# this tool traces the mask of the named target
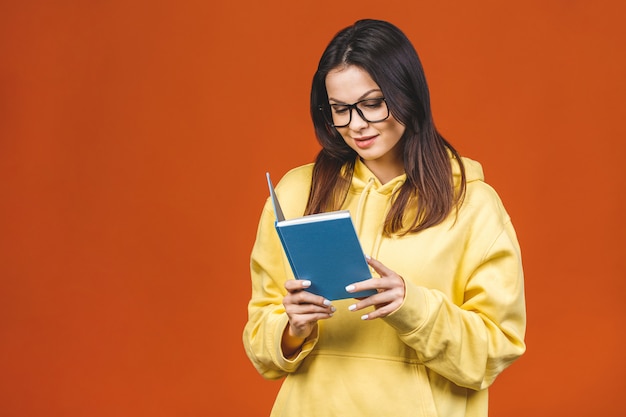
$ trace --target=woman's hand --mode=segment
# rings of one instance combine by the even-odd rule
[[[348,308],[352,311],[358,311],[371,306],[375,307],[374,311],[361,317],[364,320],[368,320],[385,317],[398,309],[404,300],[405,292],[405,283],[402,277],[375,259],[368,258],[367,262],[380,276],[380,278],[374,278],[349,285],[346,289],[349,292],[356,292],[365,290],[376,289],[378,293],[362,299]]]
[[[285,287],[288,293],[283,299],[283,304],[289,320],[289,325],[285,330],[283,334],[282,343],[283,354],[287,357],[293,356],[300,348],[305,339],[313,332],[318,320],[330,318],[335,310],[330,301],[320,296],[313,294],[305,290],[312,284],[307,280],[289,280],[285,282]]]

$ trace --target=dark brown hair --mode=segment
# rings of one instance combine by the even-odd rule
[[[316,135],[322,149],[316,157],[310,194],[305,213],[310,214],[340,209],[346,197],[352,178],[357,154],[345,142],[337,130],[328,123],[329,108],[325,80],[328,73],[337,67],[353,65],[365,70],[380,87],[394,118],[405,126],[405,132],[401,140],[403,144],[404,168],[408,179],[393,196],[394,200],[385,221],[384,229],[385,235],[414,233],[441,223],[463,199],[466,186],[465,170],[459,154],[436,129],[431,112],[429,92],[421,62],[411,42],[396,26],[384,21],[367,19],[361,20],[337,33],[323,53],[312,83],[310,109]],[[450,153],[462,171],[460,189],[455,191],[450,160]],[[407,215],[409,207],[415,207],[411,215]]]

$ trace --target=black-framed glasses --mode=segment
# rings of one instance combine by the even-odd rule
[[[390,113],[384,97],[377,97],[364,99],[352,104],[329,104],[330,109],[325,109],[322,105],[318,108],[323,112],[328,123],[337,128],[348,126],[351,122],[353,110],[355,110],[362,119],[369,123],[375,123],[384,121],[389,117]]]

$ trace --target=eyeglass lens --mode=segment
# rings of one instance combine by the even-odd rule
[[[383,121],[389,117],[389,110],[384,98],[380,97],[378,98],[371,98],[362,100],[352,104],[331,104],[332,124],[336,127],[344,127],[350,124],[352,117],[352,109],[356,110],[359,116],[367,122],[372,123]]]

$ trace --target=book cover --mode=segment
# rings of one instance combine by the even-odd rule
[[[308,291],[331,300],[365,297],[377,293],[374,290],[349,293],[344,289],[347,285],[360,281],[371,278],[371,273],[354,227],[349,211],[338,211],[305,216],[293,219],[285,220],[283,213],[273,188],[269,174],[266,174],[276,218],[275,226],[291,268],[296,278],[310,280],[311,286]]]

